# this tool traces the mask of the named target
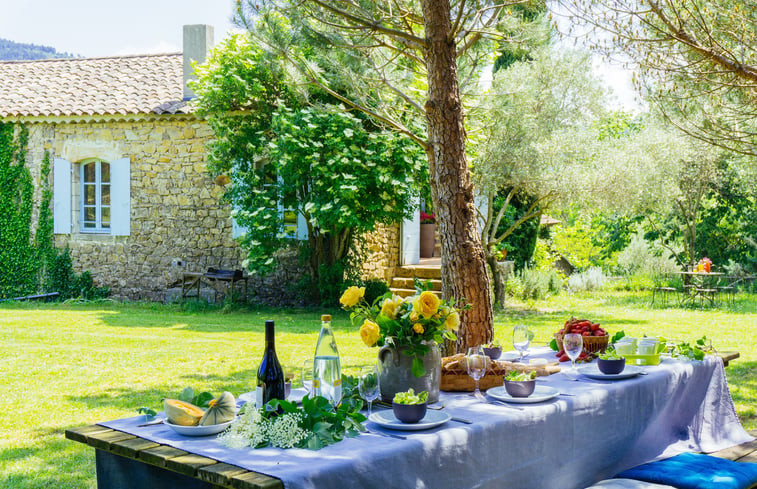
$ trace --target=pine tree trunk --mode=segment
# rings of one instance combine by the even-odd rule
[[[432,194],[436,211],[442,250],[442,292],[445,298],[465,298],[473,307],[461,314],[461,328],[457,345],[458,351],[491,341],[493,333],[491,295],[484,252],[477,231],[472,184],[465,154],[465,134],[463,109],[460,98],[455,43],[452,38],[449,0],[422,0],[428,50],[426,56],[428,79],[428,100],[426,104],[428,127],[428,157]]]

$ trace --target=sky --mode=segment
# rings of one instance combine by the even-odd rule
[[[31,43],[53,47],[58,51],[89,57],[180,52],[182,43],[182,26],[188,24],[209,24],[213,26],[215,43],[220,42],[233,27],[231,19],[235,0],[0,0],[0,37],[18,42]],[[595,57],[595,72],[615,94],[614,108],[637,111],[641,105],[636,102],[629,72],[621,67],[609,64]]]
[[[61,52],[66,52],[87,57],[180,52],[182,43],[182,26],[186,24],[208,24],[213,26],[215,42],[220,41],[233,26],[230,20],[233,9],[234,0],[4,0],[0,0],[0,37],[12,41],[50,46]]]

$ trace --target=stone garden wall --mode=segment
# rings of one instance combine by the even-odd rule
[[[210,128],[203,122],[191,117],[151,117],[134,121],[75,123],[70,122],[29,124],[30,138],[27,164],[36,180],[45,150],[50,151],[50,158],[65,158],[73,163],[74,223],[78,222],[78,163],[91,157],[109,161],[129,157],[131,164],[131,230],[129,236],[119,236],[84,234],[75,231],[70,235],[56,235],[56,247],[69,247],[76,272],[90,270],[96,285],[110,287],[112,297],[160,301],[164,299],[168,285],[179,279],[184,272],[204,272],[209,267],[232,269],[241,268],[245,254],[233,238],[229,206],[220,200],[225,188],[215,182],[207,172],[205,145],[212,136]],[[365,278],[384,278],[384,269],[395,265],[399,255],[399,226],[381,227],[367,236],[368,258],[363,269]],[[297,282],[305,271],[294,254],[284,252],[279,258],[281,270],[270,277],[250,280],[250,292],[265,300],[292,296],[289,284]]]

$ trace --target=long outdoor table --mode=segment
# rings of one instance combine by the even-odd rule
[[[579,489],[641,463],[686,451],[713,452],[754,439],[739,424],[726,382],[723,364],[719,357],[708,356],[701,362],[666,360],[658,366],[643,367],[644,375],[617,381],[593,380],[582,376],[574,382],[561,373],[537,380],[563,393],[550,401],[518,406],[521,410],[480,402],[467,393],[442,393],[443,411],[466,422],[452,421],[431,430],[401,433],[407,439],[396,439],[368,433],[316,451],[293,449],[228,449],[211,437],[197,439],[179,436],[166,426],[136,427],[143,419],[139,417],[102,423],[101,429],[119,430],[99,445],[90,441],[97,449],[98,488],[155,487],[282,487],[289,489],[312,488],[439,488],[546,488]],[[242,474],[248,479],[258,478],[260,485],[247,485],[231,477],[213,479],[213,484],[190,486],[188,481],[202,478],[218,462],[217,471]],[[129,438],[137,449],[143,443],[155,443],[145,458],[140,451],[123,458],[112,442]],[[171,482],[180,476],[156,467],[161,465],[172,471],[183,471],[181,482]],[[381,427],[368,422],[369,430],[381,432]]]

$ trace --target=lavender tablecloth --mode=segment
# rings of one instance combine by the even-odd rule
[[[647,375],[619,381],[597,381],[584,377],[574,382],[561,373],[537,381],[573,396],[561,395],[547,402],[522,406],[520,412],[498,405],[478,402],[469,394],[442,393],[440,401],[447,403],[444,412],[473,422],[469,424],[451,421],[440,427],[422,432],[404,432],[405,440],[366,434],[317,451],[294,449],[228,449],[219,444],[214,437],[192,438],[177,435],[168,426],[136,427],[144,418],[138,417],[101,423],[105,426],[281,479],[287,489],[336,488],[346,489],[429,488],[439,489],[486,488],[530,489],[535,488],[580,489],[638,464],[688,451],[711,452],[753,440],[739,424],[727,386],[724,369],[719,357],[708,357],[702,362],[668,360],[658,366],[642,367]],[[368,423],[370,430],[381,430],[375,425]]]

